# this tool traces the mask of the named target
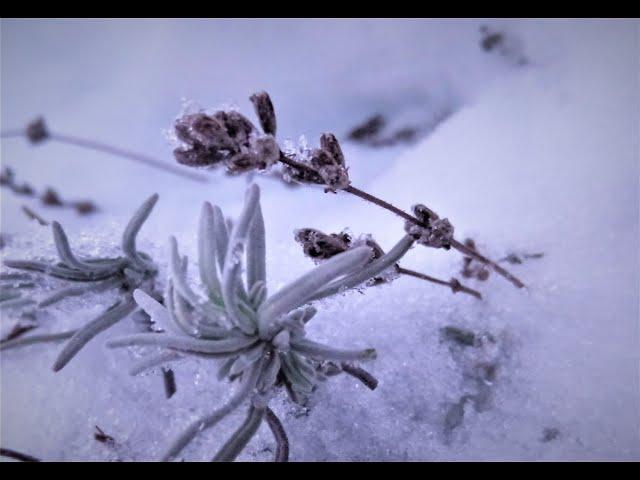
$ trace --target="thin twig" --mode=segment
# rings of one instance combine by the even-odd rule
[[[26,205],[22,205],[22,210],[28,218],[32,220],[36,220],[41,226],[45,226],[49,225],[49,222],[45,220],[38,214],[27,206]]]
[[[289,441],[283,426],[276,414],[268,406],[266,409],[266,421],[276,441],[276,450],[274,458],[274,462],[288,462],[289,456]]]
[[[37,458],[30,455],[13,450],[6,448],[0,448],[0,456],[3,456],[25,462],[41,462],[41,460]]]
[[[95,141],[72,136],[48,132],[48,139],[93,150],[111,154],[129,159],[146,165],[155,168],[196,181],[205,183],[209,180],[207,177],[193,172],[182,170],[182,169],[147,156],[115,147]],[[25,130],[8,130],[0,133],[0,138],[10,138],[25,137],[27,134]]]
[[[496,263],[476,251],[473,250],[457,240],[453,239],[451,242],[451,246],[460,252],[466,255],[474,258],[492,268],[496,272],[511,282],[518,288],[522,288],[525,286],[523,282]]]
[[[64,143],[119,156],[159,169],[193,180],[205,183],[208,182],[208,178],[199,174],[188,171],[182,169],[147,156],[101,143],[96,141],[84,139],[73,136],[51,133],[50,138],[59,142]]]
[[[12,329],[7,335],[6,337],[0,340],[0,344],[2,344],[17,338],[21,336],[32,329],[36,328],[36,325],[24,325],[16,324]]]
[[[351,185],[349,185],[342,190],[387,210],[423,228],[428,228],[428,226],[415,217],[388,202],[366,192]],[[489,266],[497,273],[504,277],[520,289],[525,286],[519,279],[497,264],[479,253],[469,249],[457,240],[453,239],[451,243],[452,247],[460,252],[472,257],[481,262]],[[280,162],[294,168],[305,171],[318,175],[314,168],[291,159],[281,152],[279,158]]]
[[[166,398],[169,399],[175,394],[177,390],[175,380],[175,376],[173,370],[169,368],[162,368],[163,378],[164,382],[165,394]]]
[[[465,286],[460,283],[457,279],[453,279],[449,282],[418,272],[401,267],[397,264],[396,268],[397,272],[401,274],[407,275],[434,283],[450,287],[454,293],[459,291],[473,296],[481,300],[482,296],[480,292]]]

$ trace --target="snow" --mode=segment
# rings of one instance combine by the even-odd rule
[[[322,301],[308,328],[309,338],[343,348],[376,347],[378,359],[365,365],[381,382],[374,392],[347,375],[333,377],[317,391],[309,411],[291,405],[282,394],[271,403],[289,435],[293,460],[640,460],[640,388],[638,134],[639,106],[638,21],[548,20],[148,21],[2,21],[2,129],[18,126],[43,112],[52,130],[95,138],[170,161],[170,146],[163,133],[179,111],[183,96],[209,108],[232,102],[250,113],[249,94],[263,88],[272,94],[278,116],[279,138],[297,140],[302,133],[313,146],[321,131],[331,130],[340,136],[372,114],[381,113],[398,122],[426,119],[448,106],[454,113],[418,143],[375,149],[342,141],[353,184],[404,209],[421,202],[452,222],[458,239],[473,236],[480,250],[496,260],[515,252],[545,252],[543,258],[507,267],[528,285],[520,291],[493,273],[487,282],[460,279],[483,293],[483,301],[408,277]],[[59,347],[37,346],[1,353],[0,445],[51,460],[153,460],[188,422],[222,402],[231,389],[215,379],[218,362],[184,361],[175,366],[178,392],[166,401],[159,372],[137,377],[127,376],[136,353],[104,349],[104,339],[135,330],[127,319],[93,341],[59,374],[50,370]],[[139,235],[140,247],[159,261],[163,280],[169,256],[168,237],[175,234],[183,253],[195,259],[197,222],[203,200],[218,204],[232,217],[240,213],[247,177],[231,178],[210,171],[210,183],[201,185],[119,159],[52,143],[31,147],[21,140],[5,140],[1,145],[2,163],[39,188],[50,184],[68,198],[92,198],[102,211],[83,218],[70,211],[49,209],[1,190],[2,232],[11,235],[2,258],[54,257],[51,231],[26,219],[19,207],[24,203],[65,227],[73,247],[82,253],[111,255],[132,212],[150,193],[160,192],[160,201]],[[271,293],[314,266],[293,240],[293,230],[304,227],[371,235],[387,250],[403,235],[403,220],[347,194],[324,194],[320,188],[285,188],[274,180],[254,176],[262,189],[262,204],[267,230],[268,280]],[[416,246],[400,261],[403,266],[445,279],[460,273],[460,254]],[[480,24],[508,31],[519,41],[531,63],[520,68],[478,48]],[[91,319],[113,300],[94,296],[59,304],[43,329],[60,331]],[[188,447],[184,453],[187,460],[208,460],[243,419],[241,409]],[[481,348],[457,346],[443,339],[441,329],[448,326],[489,333],[496,340]],[[265,424],[239,459],[269,461],[275,444]],[[495,380],[483,383],[474,378],[474,365],[497,361]],[[446,421],[460,423],[460,398],[486,393],[486,409],[463,401],[461,424],[447,434]],[[94,424],[116,439],[116,448],[93,440]],[[13,320],[2,311],[2,334],[10,330]]]

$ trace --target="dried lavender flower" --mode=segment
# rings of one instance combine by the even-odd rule
[[[326,234],[318,230],[310,228],[303,228],[295,231],[294,234],[295,241],[301,244],[305,255],[317,261],[326,260],[349,249],[351,243],[351,239],[350,235],[344,232],[337,234]]]
[[[84,201],[77,201],[73,203],[73,206],[78,213],[82,215],[88,214],[97,211],[97,206],[91,201],[88,200]]]
[[[306,339],[305,325],[316,313],[315,309],[304,305],[334,282],[354,274],[370,261],[371,250],[364,246],[335,256],[320,266],[268,297],[266,288],[265,235],[257,185],[251,185],[247,191],[244,208],[238,219],[228,228],[221,210],[207,203],[203,206],[198,237],[199,268],[204,294],[197,293],[187,282],[187,258],[181,256],[175,239],[171,238],[171,259],[164,306],[140,289],[134,292],[135,300],[164,332],[131,335],[111,340],[107,344],[110,348],[137,345],[155,346],[168,350],[144,359],[131,370],[133,374],[189,356],[215,360],[224,359],[218,374],[219,379],[239,380],[237,390],[222,407],[196,420],[170,445],[163,457],[166,461],[176,456],[202,430],[213,426],[248,400],[250,406],[246,420],[225,444],[214,459],[221,461],[232,461],[249,441],[263,420],[274,390],[283,386],[290,390],[292,401],[302,403],[314,390],[323,376],[319,369],[322,362],[329,360],[350,362],[375,358],[374,349],[342,350]]]
[[[348,187],[350,184],[348,173],[348,169],[345,165],[345,160],[340,146],[335,136],[330,133],[324,133],[321,137],[320,141],[321,147],[312,150],[309,159],[296,159],[297,163],[301,163],[307,167],[307,171],[288,165],[284,168],[289,177],[300,182],[323,184],[327,187],[327,190],[334,191]]]
[[[45,191],[41,196],[41,202],[46,205],[53,206],[60,206],[64,205],[64,203],[57,192],[53,189],[49,187]]]
[[[178,163],[190,166],[201,167],[213,167],[224,164],[229,174],[237,174],[255,170],[266,170],[278,161],[280,150],[273,136],[269,134],[261,135],[250,121],[237,111],[216,111],[213,115],[208,115],[203,112],[185,115],[176,120],[174,128],[177,137],[184,145],[174,150],[174,155]]]
[[[441,219],[437,214],[422,204],[413,205],[413,212],[415,216],[424,226],[417,225],[413,222],[405,221],[405,231],[415,239],[420,244],[430,247],[437,248],[450,249],[453,238],[454,228],[447,218]]]
[[[250,96],[250,99],[254,106],[256,114],[258,117],[262,128],[265,133],[275,136],[277,127],[275,111],[273,104],[267,92],[261,91]]]
[[[460,273],[466,278],[475,278],[481,281],[486,281],[490,275],[490,271],[485,266],[485,265],[477,261],[473,258],[469,256],[465,256],[463,259],[463,267]],[[472,251],[477,251],[475,241],[471,238],[467,238],[463,244]]]
[[[26,136],[29,141],[33,144],[40,143],[49,138],[50,136],[43,117],[39,117],[28,124],[26,130]]]

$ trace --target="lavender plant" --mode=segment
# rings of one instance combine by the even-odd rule
[[[431,248],[455,249],[489,267],[519,288],[525,287],[520,280],[501,266],[455,239],[453,225],[445,218],[441,219],[437,214],[422,204],[415,205],[411,215],[387,202],[353,186],[350,180],[343,152],[336,137],[329,132],[321,135],[319,148],[283,151],[276,141],[276,115],[269,95],[264,91],[250,96],[263,130],[258,130],[248,118],[234,110],[218,111],[211,115],[202,112],[185,114],[176,120],[174,126],[175,135],[180,144],[173,152],[178,163],[194,167],[210,167],[224,166],[228,173],[236,174],[251,171],[266,171],[279,162],[284,165],[281,174],[284,181],[322,186],[326,192],[344,191],[396,214],[406,220],[405,231],[420,244]]]
[[[1,351],[25,345],[52,341],[69,340],[60,352],[53,366],[53,371],[59,371],[92,339],[136,310],[136,304],[132,296],[133,290],[140,289],[153,293],[155,279],[159,270],[149,255],[137,249],[136,240],[138,233],[154,207],[158,199],[158,195],[154,194],[144,202],[134,214],[125,229],[121,246],[123,255],[115,258],[80,258],[73,253],[66,234],[59,222],[52,222],[53,236],[60,262],[52,263],[29,260],[5,260],[4,264],[8,267],[23,270],[40,272],[48,276],[82,284],[67,287],[57,291],[40,300],[37,304],[39,308],[44,308],[73,296],[78,296],[93,292],[101,292],[117,289],[122,297],[102,314],[78,329],[54,334],[22,336],[3,342],[0,346]],[[16,274],[6,274],[18,278]],[[22,300],[18,297],[14,301]]]
[[[253,184],[247,191],[243,211],[230,229],[220,209],[206,202],[202,208],[198,237],[199,274],[203,292],[198,294],[187,281],[187,258],[180,255],[175,237],[170,239],[171,259],[164,306],[139,288],[133,294],[136,301],[151,317],[161,332],[131,335],[110,340],[107,344],[110,348],[145,345],[161,347],[161,352],[144,358],[130,369],[132,375],[190,356],[214,360],[224,359],[218,371],[218,379],[239,380],[236,391],[224,405],[191,423],[168,447],[161,459],[168,460],[177,456],[198,433],[215,425],[245,402],[249,404],[246,420],[215,455],[214,461],[232,461],[243,450],[265,418],[278,440],[280,457],[284,448],[284,430],[268,405],[277,387],[285,387],[292,402],[303,404],[319,383],[329,376],[344,372],[361,380],[372,390],[378,383],[370,374],[349,363],[376,358],[373,348],[345,350],[321,344],[306,338],[305,325],[316,315],[316,310],[309,302],[324,298],[366,281],[389,267],[410,248],[414,240],[407,236],[389,253],[374,260],[371,247],[364,245],[336,255],[272,295],[268,295],[265,256],[265,228],[259,200],[259,188]]]

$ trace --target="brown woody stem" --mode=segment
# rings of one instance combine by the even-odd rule
[[[482,296],[480,292],[465,286],[460,283],[457,279],[453,279],[449,282],[418,272],[400,267],[399,264],[396,268],[397,272],[401,274],[407,275],[434,283],[450,287],[454,293],[459,291],[473,296],[481,300]]]
[[[41,460],[37,458],[30,455],[26,454],[13,450],[5,448],[0,448],[0,456],[2,456],[25,462],[41,462]]]
[[[266,415],[266,421],[276,441],[277,446],[274,458],[274,462],[288,462],[289,454],[289,444],[287,436],[283,426],[276,414],[268,406],[265,411]]]
[[[508,280],[518,288],[522,288],[525,286],[523,282],[519,280],[519,279],[496,263],[474,250],[454,239],[453,240],[450,245],[455,249],[462,253],[479,261],[492,268],[494,271]]]
[[[342,190],[387,210],[399,216],[404,219],[424,228],[429,228],[423,222],[399,208],[379,198],[353,186],[351,184]],[[458,251],[474,258],[478,261],[491,267],[494,271],[508,280],[518,288],[524,287],[524,284],[516,277],[493,261],[475,251],[473,251],[454,239],[451,243],[451,246]],[[282,152],[280,152],[279,162],[294,168],[316,174],[315,169],[305,164],[295,161],[288,157]],[[451,286],[450,281],[446,284]]]

